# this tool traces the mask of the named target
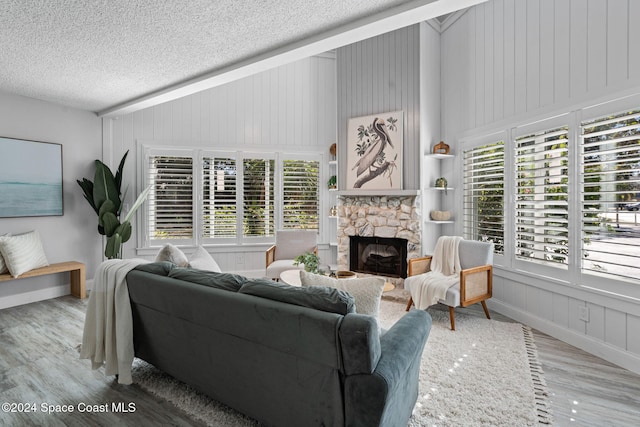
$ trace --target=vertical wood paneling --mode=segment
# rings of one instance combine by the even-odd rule
[[[477,8],[475,18],[475,30],[474,34],[475,48],[474,46],[475,54],[475,77],[474,81],[475,93],[475,126],[479,126],[485,123],[485,101],[486,97],[485,91],[486,87],[485,64],[486,57],[485,50],[486,44],[484,40],[485,34],[485,21],[486,5],[483,4]]]
[[[607,85],[611,86],[616,85],[628,78],[628,53],[629,34],[628,29],[628,0],[608,0],[607,5],[607,44],[606,48],[607,56]]]
[[[627,46],[628,68],[628,74],[630,79],[636,79],[640,78],[640,57],[634,49],[637,49],[637,41],[640,40],[640,25],[636,25],[640,20],[640,2],[636,1],[629,1],[627,7],[628,13],[627,17],[628,39]]]
[[[587,307],[589,310],[589,320],[586,324],[586,334],[590,337],[603,341],[605,341],[605,308],[601,305],[591,303],[587,303]]]
[[[640,331],[640,317],[627,314],[627,326],[626,330],[627,340],[627,350],[634,354],[640,354],[640,339],[638,339],[638,331]]]
[[[586,323],[580,319],[580,309],[586,306],[586,302],[573,298],[569,298],[569,321],[568,328],[577,332],[581,334],[586,334]]]
[[[568,328],[569,324],[569,299],[567,296],[559,294],[553,294],[553,316],[552,321],[560,326],[564,328]]]
[[[555,15],[554,2],[542,1],[540,4],[539,30],[540,46],[539,54],[540,58],[539,76],[540,90],[539,100],[540,106],[552,105],[554,100],[555,92],[554,80],[555,74]]]
[[[494,2],[483,4],[485,11],[484,40],[485,47],[484,70],[485,82],[484,107],[485,115],[483,123],[491,123],[494,119],[495,90],[494,85],[494,71],[496,52],[496,47],[494,39]]]
[[[554,35],[553,39],[554,43],[553,94],[554,98],[552,102],[557,100],[568,99],[570,94],[570,86],[571,82],[570,75],[570,34],[571,12],[571,3],[568,1],[554,1],[555,8],[554,13]]]
[[[622,349],[626,349],[626,333],[627,329],[626,318],[626,314],[620,311],[609,308],[605,308],[605,319],[604,323],[605,329],[605,341],[610,344]]]
[[[586,37],[587,41],[587,89],[590,91],[606,86],[607,80],[607,38],[608,34],[607,17],[607,2],[600,0],[588,0],[587,7],[587,25],[588,25]]]
[[[515,112],[515,89],[516,85],[515,78],[515,4],[511,1],[505,1],[504,6],[504,35],[503,39],[504,43],[504,55],[503,60],[504,78],[503,117],[511,117]]]
[[[526,111],[527,103],[527,72],[529,64],[527,62],[527,17],[526,15],[527,7],[527,2],[516,2],[515,7],[515,31],[514,35],[515,49],[514,67],[515,77],[515,99],[514,110],[517,115]]]
[[[405,189],[417,189],[419,185],[418,167],[419,159],[413,153],[419,152],[419,45],[419,26],[415,25],[394,32],[356,43],[338,49],[337,60],[338,99],[345,102],[338,102],[338,150],[341,158],[346,158],[347,123],[349,118],[398,110],[402,110],[404,114],[403,151],[404,155],[403,182]],[[339,175],[344,176],[347,165],[343,161],[339,166]]]
[[[495,18],[492,30],[494,48],[492,65],[493,77],[493,89],[492,93],[493,103],[493,119],[498,119],[504,117],[505,80],[505,73],[504,60],[505,41],[503,35],[505,29],[504,0],[497,0],[493,3]]]
[[[525,25],[526,29],[526,111],[530,111],[539,107],[540,103],[540,56],[541,47],[540,22],[540,0],[526,0],[526,21]]]

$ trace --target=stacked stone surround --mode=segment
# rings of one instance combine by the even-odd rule
[[[407,259],[421,256],[421,213],[419,196],[348,196],[340,195],[337,201],[338,216],[337,233],[338,252],[337,257],[338,269],[343,270],[349,270],[349,236],[381,237],[390,238],[403,238],[408,240]]]

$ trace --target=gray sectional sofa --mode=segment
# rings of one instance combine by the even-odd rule
[[[144,264],[129,272],[127,279],[133,315],[135,354],[140,358],[217,400],[257,420],[266,426],[406,426],[417,398],[420,360],[431,326],[431,318],[425,311],[415,310],[408,313],[382,336],[374,317],[354,313],[353,297],[346,292],[324,287],[299,288],[263,279],[250,279],[237,275],[181,268],[167,262]]]

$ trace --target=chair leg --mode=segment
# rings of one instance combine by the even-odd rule
[[[449,306],[449,311],[451,327],[451,330],[455,331],[455,314],[454,307]]]
[[[486,303],[483,299],[481,302],[481,303],[484,310],[485,314],[487,318],[487,319],[491,319],[490,316]]]
[[[406,307],[406,311],[409,311],[411,307],[412,303],[413,305],[413,301],[412,297],[410,297],[408,303]]]

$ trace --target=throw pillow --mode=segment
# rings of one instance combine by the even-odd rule
[[[48,261],[44,253],[39,234],[36,230],[23,234],[11,236],[0,236],[0,252],[11,275],[15,278],[28,271],[49,265]]]
[[[301,284],[303,287],[308,286],[324,286],[342,290],[352,295],[355,299],[356,313],[378,317],[380,301],[385,283],[385,279],[378,277],[370,277],[351,279],[337,279],[321,275],[310,273],[302,270],[300,273]]]
[[[180,267],[188,267],[189,262],[185,254],[177,247],[172,244],[167,244],[159,251],[155,259],[155,262],[159,262],[166,261],[170,262]]]
[[[3,274],[8,272],[8,269],[5,262],[3,257],[0,252],[0,274]],[[0,237],[8,236],[11,234],[6,234]]]
[[[196,269],[203,270],[211,271],[220,273],[221,271],[220,267],[214,259],[203,246],[199,246],[190,258],[189,261],[189,267]]]
[[[238,293],[242,293],[268,299],[310,308],[323,311],[345,315],[354,311],[354,300],[352,296],[345,292],[339,290],[326,287],[310,287],[304,288],[297,286],[293,286],[280,282],[275,282],[269,279],[250,279],[245,282],[240,289]]]

